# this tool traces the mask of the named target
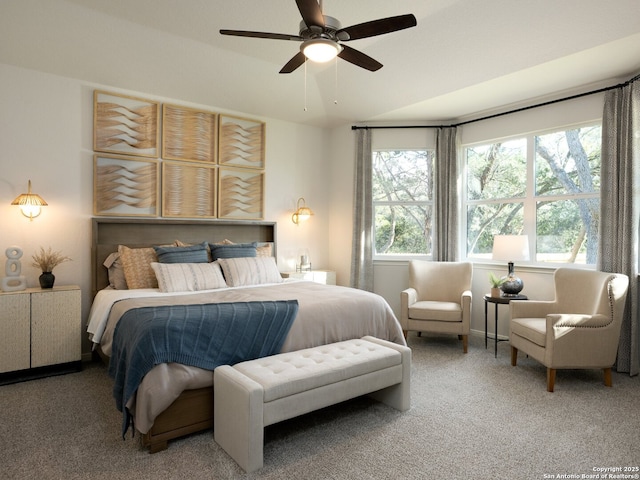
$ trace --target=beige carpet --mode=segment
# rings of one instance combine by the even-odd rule
[[[468,355],[463,355],[460,343],[452,337],[409,337],[409,346],[413,349],[412,409],[402,414],[365,397],[266,428],[264,469],[246,476],[215,442],[210,431],[172,442],[168,450],[151,456],[139,446],[138,439],[120,437],[121,417],[111,397],[111,382],[102,364],[90,364],[81,372],[0,387],[0,478],[22,479],[217,479],[238,478],[305,479],[538,479],[595,473],[593,468],[635,466],[640,465],[640,379],[613,373],[614,388],[603,387],[601,371],[559,371],[557,376],[555,393],[546,393],[545,369],[531,359],[521,358],[518,367],[510,367],[508,344],[502,342],[495,360],[492,345],[485,351],[483,339],[472,337]]]

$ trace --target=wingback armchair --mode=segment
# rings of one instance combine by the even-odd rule
[[[612,386],[611,370],[616,358],[629,280],[627,275],[566,268],[558,268],[554,274],[555,301],[510,301],[510,324],[511,364],[516,367],[518,351],[523,352],[547,367],[547,390],[553,393],[557,369],[603,369],[605,386]]]
[[[409,262],[409,288],[401,292],[401,313],[400,322],[406,339],[408,331],[457,334],[462,341],[464,354],[468,349],[468,337],[470,330],[471,306],[472,295],[471,286],[473,267],[471,262],[433,262],[413,260]]]

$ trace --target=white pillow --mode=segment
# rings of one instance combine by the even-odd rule
[[[227,287],[219,265],[215,263],[177,263],[173,264],[152,262],[151,267],[155,273],[160,291],[165,292],[197,291],[202,290],[215,289]]]
[[[227,285],[231,287],[262,284],[277,283],[284,282],[277,267],[274,257],[240,257],[238,258],[221,258],[217,260],[222,269]]]

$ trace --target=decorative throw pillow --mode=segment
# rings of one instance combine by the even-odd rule
[[[167,292],[197,291],[222,288],[227,286],[220,267],[217,263],[176,263],[172,264],[153,262],[151,266],[155,273],[158,283],[160,291]]]
[[[267,243],[256,247],[258,248],[257,249],[257,257],[271,257],[272,255],[272,245],[271,243]]]
[[[255,257],[257,256],[257,242],[251,243],[227,244],[209,244],[213,261],[223,258]]]
[[[123,265],[119,253],[113,251],[105,260],[103,264],[108,270],[109,285],[114,289],[121,290],[128,289],[125,277]]]
[[[241,258],[222,258],[217,261],[220,265],[227,285],[231,287],[262,284],[279,283],[284,282],[277,267],[274,257],[243,257]]]
[[[119,244],[118,252],[122,261],[126,282],[129,289],[154,288],[158,287],[156,277],[153,270],[150,265],[153,262],[157,262],[157,256],[153,247],[144,248],[130,248]]]
[[[200,244],[187,246],[157,246],[153,247],[157,255],[158,261],[161,263],[205,263],[209,262],[209,251],[207,241]]]

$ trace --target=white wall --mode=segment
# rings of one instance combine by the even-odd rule
[[[507,136],[554,128],[560,128],[583,122],[601,120],[604,94],[594,94],[577,99],[465,125],[459,128],[461,144],[490,141]],[[352,189],[348,183],[353,181],[355,149],[355,133],[348,127],[340,127],[331,131],[332,159],[331,228],[330,251],[331,264],[338,272],[339,283],[348,285],[351,242],[351,218],[346,216],[353,210]],[[396,314],[400,314],[400,292],[408,286],[408,270],[406,262],[396,261],[375,261],[374,266],[374,291],[386,299]],[[373,129],[372,148],[389,148],[401,146],[411,148],[434,148],[433,130],[409,129]],[[474,263],[472,318],[471,326],[473,333],[484,336],[484,294],[489,291],[488,273],[506,274],[506,264],[490,263]],[[517,265],[516,272],[526,285],[522,293],[536,299],[553,299],[552,269]],[[508,337],[508,308],[500,306],[498,334],[503,337]],[[492,333],[493,309],[487,313]]]
[[[29,287],[38,286],[39,269],[31,266],[31,256],[41,246],[58,250],[74,259],[55,268],[56,284],[76,284],[82,287],[83,325],[86,320],[90,306],[90,269],[91,219],[93,215],[93,160],[92,141],[94,89],[102,89],[210,111],[242,115],[242,112],[222,111],[211,105],[197,105],[137,92],[111,88],[107,85],[94,85],[71,79],[0,64],[0,248],[0,276],[4,276],[6,257],[4,253],[9,246],[16,245],[23,249],[22,268]],[[329,268],[329,171],[326,152],[327,132],[321,129],[265,118],[258,118],[266,123],[266,177],[265,220],[278,222],[278,264],[282,271],[294,268],[293,262],[300,246],[309,249],[314,266]],[[28,179],[32,180],[33,191],[41,195],[49,204],[40,216],[30,222],[10,202],[21,193],[26,192]],[[291,222],[291,215],[299,196],[304,197],[316,214],[310,222],[298,227]],[[82,351],[88,352],[88,343],[85,338]]]

